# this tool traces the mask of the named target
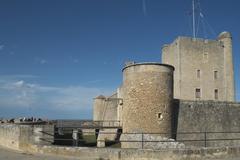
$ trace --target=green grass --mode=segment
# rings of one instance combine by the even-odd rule
[[[89,146],[96,146],[97,140],[96,141],[96,136],[94,135],[82,135],[82,140],[84,141],[84,145]]]

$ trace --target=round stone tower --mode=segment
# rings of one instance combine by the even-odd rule
[[[225,31],[221,33],[220,33],[217,39],[223,43],[224,57],[224,69],[225,85],[225,89],[226,101],[235,101],[235,93],[234,76],[233,60],[232,55],[232,37],[231,33]]]
[[[103,121],[104,119],[104,114],[106,97],[102,95],[99,96],[95,98],[94,97],[93,112],[93,120],[96,121]]]
[[[137,63],[126,66],[123,70],[123,85],[122,89],[123,93],[123,111],[122,115],[123,123],[123,133],[171,133],[172,129],[172,113],[173,91],[173,75],[174,67],[170,65],[157,63]],[[168,134],[167,138],[170,138],[171,134]]]

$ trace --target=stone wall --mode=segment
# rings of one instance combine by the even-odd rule
[[[32,133],[33,138],[33,142],[34,144],[43,145],[48,145],[53,143],[54,141],[54,125],[35,125],[30,127],[31,129],[33,126],[33,132],[30,132],[31,135]]]
[[[20,129],[18,126],[14,125],[0,125],[0,145],[1,145],[8,148],[19,149]]]
[[[224,55],[224,76],[226,81],[225,82],[226,91],[225,89],[226,96],[226,101],[235,101],[235,92],[234,75],[233,59],[232,48],[232,37],[231,33],[227,32],[222,32],[217,39],[223,43]]]
[[[31,151],[35,150],[34,151],[38,153],[55,154],[55,155],[72,156],[77,157],[83,159],[91,159],[114,160],[204,160],[235,159],[239,159],[240,155],[240,148],[238,147],[211,148],[177,149],[152,150],[150,149],[145,150],[143,149],[126,149],[104,148],[98,148],[76,147],[70,147],[48,146],[34,146]]]
[[[172,44],[168,45],[164,45],[162,49],[162,63],[173,65],[175,67],[174,80],[174,98],[178,99],[189,100],[216,100],[215,94],[215,90],[217,90],[217,100],[226,101],[235,101],[234,80],[234,74],[232,58],[232,45],[231,36],[229,32],[224,32],[220,34],[217,40],[202,39],[198,38],[184,37],[178,37]],[[196,89],[200,89],[200,98],[196,98],[195,91],[196,93]],[[216,78],[215,75],[215,71],[216,73]]]
[[[178,149],[187,147],[182,143],[177,142],[173,139],[165,138],[164,134],[160,135],[162,134],[126,134],[122,133],[121,136],[120,140],[121,142],[121,147],[123,148],[134,149],[132,148],[141,149],[152,149],[156,150],[167,149]]]
[[[27,148],[31,145],[33,144],[42,145],[51,144],[53,143],[54,135],[54,129],[53,125],[33,125],[35,126],[29,125],[25,125],[7,124],[0,124],[0,144],[1,146],[17,150],[23,150]]]
[[[120,126],[122,126],[122,120],[123,116],[122,118],[123,108],[123,91],[122,84],[119,88],[118,86],[117,93],[117,98],[119,98],[120,99],[117,109],[118,110],[117,115],[117,119],[120,123]]]
[[[118,109],[119,99],[115,97],[109,97],[99,96],[94,99],[93,114],[93,120],[96,121],[117,121],[118,119]]]
[[[123,83],[122,87],[123,95],[123,111],[122,115],[123,123],[123,133],[152,133],[167,132],[171,132],[172,107],[173,95],[173,74],[174,68],[171,66],[158,63],[138,63],[130,66],[126,66],[123,70]],[[172,136],[166,135],[168,137]]]
[[[225,102],[209,101],[188,101],[180,100],[178,105],[180,106],[178,107],[176,102],[175,110],[178,110],[178,118],[176,123],[178,135],[177,133],[177,141],[188,140],[204,140],[202,141],[188,141],[182,142],[187,145],[202,146],[212,147],[219,146],[240,146],[240,140],[213,140],[216,139],[240,139],[240,103]],[[210,141],[204,142],[205,137],[207,140],[213,139]],[[194,132],[191,134],[186,134],[186,132]],[[227,132],[233,132],[231,133],[225,133]],[[207,132],[205,136],[205,132]]]

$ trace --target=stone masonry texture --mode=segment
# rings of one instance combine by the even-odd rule
[[[205,137],[204,133],[206,132],[206,139],[211,140],[206,142],[206,147],[212,147],[235,146],[240,146],[240,139],[239,141],[240,134],[240,103],[232,102],[203,101],[190,101],[180,100],[178,104],[174,106],[174,110],[178,110],[177,123],[177,134],[176,141],[187,140],[203,140],[201,141],[183,141],[183,143],[189,146],[205,147],[204,141]],[[187,132],[189,134],[183,134]],[[219,140],[213,140],[217,138]]]
[[[125,67],[123,70],[123,111],[122,115],[123,121],[123,133],[158,133],[162,132],[167,133],[171,133],[172,106],[173,94],[173,72],[174,68],[172,66],[159,64],[160,63],[141,63]],[[164,136],[170,136],[169,134]]]
[[[232,56],[232,39],[231,34],[227,32],[222,32],[219,36],[217,40],[212,40],[196,38],[184,37],[178,37],[172,44],[168,45],[164,45],[162,49],[162,62],[168,64],[175,66],[174,79],[174,98],[178,99],[189,100],[207,100],[230,101],[235,101],[234,74]],[[200,98],[198,99],[195,94],[196,89],[201,89]],[[217,99],[215,97],[215,89],[218,92]],[[215,71],[217,72],[216,78],[214,75]]]

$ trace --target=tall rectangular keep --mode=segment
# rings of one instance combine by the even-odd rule
[[[230,32],[223,32],[218,36],[217,40],[202,39],[198,38],[184,37],[179,37],[171,44],[162,46],[162,63],[173,65],[175,67],[174,80],[174,98],[178,99],[189,100],[205,100],[228,101],[235,101],[234,74],[232,56],[232,38]]]

